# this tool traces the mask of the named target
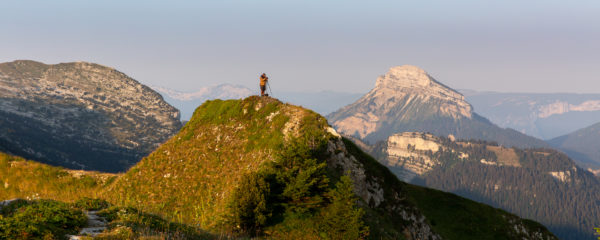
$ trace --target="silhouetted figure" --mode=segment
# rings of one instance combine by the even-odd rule
[[[265,93],[266,91],[267,84],[268,82],[268,78],[264,72],[260,77],[260,84],[261,96],[267,96],[269,95]]]

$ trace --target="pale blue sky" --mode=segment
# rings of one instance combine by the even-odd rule
[[[366,92],[372,88],[377,76],[385,73],[392,66],[410,64],[422,67],[437,79],[450,87],[464,89],[529,92],[577,92],[600,93],[600,1],[509,0],[497,1],[353,1],[287,1],[283,0],[263,1],[168,1],[0,0],[0,62],[28,59],[51,63],[75,61],[89,61],[113,67],[144,83],[191,91],[210,84],[231,83],[254,87],[261,71],[271,75],[273,91],[308,91],[331,90],[354,92]]]

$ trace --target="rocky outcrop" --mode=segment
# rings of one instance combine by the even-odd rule
[[[361,198],[363,202],[368,204],[368,207],[377,208],[385,201],[383,184],[390,184],[383,181],[382,176],[373,176],[372,173],[367,172],[363,164],[346,149],[345,145],[335,130],[328,128],[327,130],[335,137],[328,142],[327,153],[329,155],[328,162],[328,166],[332,169],[337,169],[351,178],[354,184],[354,190],[357,196]],[[400,217],[407,225],[401,231],[406,239],[429,239],[433,240],[442,239],[441,236],[433,231],[431,226],[427,222],[425,216],[421,214],[417,208],[406,205],[392,203],[388,203],[386,207],[389,212]],[[400,201],[407,196],[401,196],[402,193],[397,192],[392,194],[387,194],[396,196],[394,200]]]
[[[424,174],[440,164],[438,160],[430,158],[431,157],[421,152],[428,151],[434,153],[438,151],[441,146],[438,144],[439,140],[438,138],[430,134],[426,134],[410,132],[405,132],[407,133],[396,134],[389,137],[386,143],[387,147],[383,150],[387,156],[381,163],[389,167],[403,181],[409,182],[416,176]]]
[[[115,172],[123,171],[149,153],[180,129],[179,111],[165,102],[159,94],[126,75],[111,68],[91,63],[79,62],[50,65],[32,61],[16,61],[0,65],[0,150],[43,162],[72,168]]]
[[[0,201],[0,210],[2,210],[2,208],[7,206],[14,202],[21,201],[23,201],[23,199],[22,199],[14,198],[16,199],[12,199]]]
[[[431,134],[415,132],[405,132],[390,136],[385,142],[376,147],[377,149],[380,163],[386,166],[400,179],[406,182],[409,182],[418,176],[422,176],[442,164],[438,159],[431,156],[441,150],[448,150],[447,146],[443,146],[441,139]],[[456,153],[460,159],[466,159],[469,155],[463,152]],[[455,152],[453,149],[449,151]]]
[[[379,184],[371,179],[367,179],[367,177],[363,164],[358,161],[354,156],[349,153],[344,144],[338,136],[334,140],[330,140],[328,144],[327,153],[329,154],[328,163],[329,167],[333,169],[341,168],[341,172],[351,177],[355,185],[354,188],[355,193],[366,203],[371,203],[372,207],[377,207],[384,201],[383,190]]]

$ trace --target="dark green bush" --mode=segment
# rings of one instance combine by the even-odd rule
[[[0,217],[0,239],[54,239],[58,236],[63,236],[68,233],[76,233],[78,229],[85,225],[87,218],[81,210],[75,208],[68,204],[50,200],[40,200],[27,203],[29,204],[16,203],[21,206],[15,208],[9,213]]]
[[[167,221],[157,215],[145,213],[137,209],[130,207],[122,207],[112,206],[99,211],[97,214],[105,219],[109,222],[108,227],[108,234],[104,234],[97,237],[99,239],[139,239],[146,235],[153,236],[163,236],[159,239],[209,239],[209,235],[199,231],[199,229],[182,224]]]
[[[269,208],[269,203],[267,202],[270,192],[270,186],[263,176],[256,174],[250,174],[252,175],[247,175],[242,178],[240,186],[238,186],[233,194],[233,199],[229,207],[231,211],[232,215],[229,223],[236,228],[236,230],[246,234],[255,235],[264,226],[271,214],[272,209]]]

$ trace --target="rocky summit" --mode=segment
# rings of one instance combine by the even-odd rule
[[[543,141],[524,135],[513,130],[500,128],[473,112],[471,105],[466,101],[463,95],[437,81],[422,69],[414,66],[405,65],[391,68],[385,75],[379,77],[374,88],[357,101],[330,114],[328,118],[332,124],[340,133],[373,143],[379,141],[386,140],[391,134],[408,131],[430,132],[436,135],[446,136],[452,134],[458,138],[471,139],[480,139],[494,141],[507,145],[548,146]]]
[[[411,101],[416,100],[428,100],[432,99],[439,100],[441,104],[438,109],[440,113],[456,118],[463,117],[472,118],[472,109],[470,104],[466,102],[464,96],[456,91],[440,83],[433,78],[422,69],[418,67],[410,65],[404,65],[391,68],[389,72],[377,79],[375,88],[367,95],[371,98],[375,98],[377,103],[382,104],[389,102],[397,101],[404,96],[408,96]]]
[[[113,172],[123,171],[149,153],[180,129],[179,111],[165,102],[159,94],[117,70],[96,64],[83,62],[65,63],[49,65],[33,61],[16,61],[0,64],[0,150],[42,162],[77,169],[83,169]]]

